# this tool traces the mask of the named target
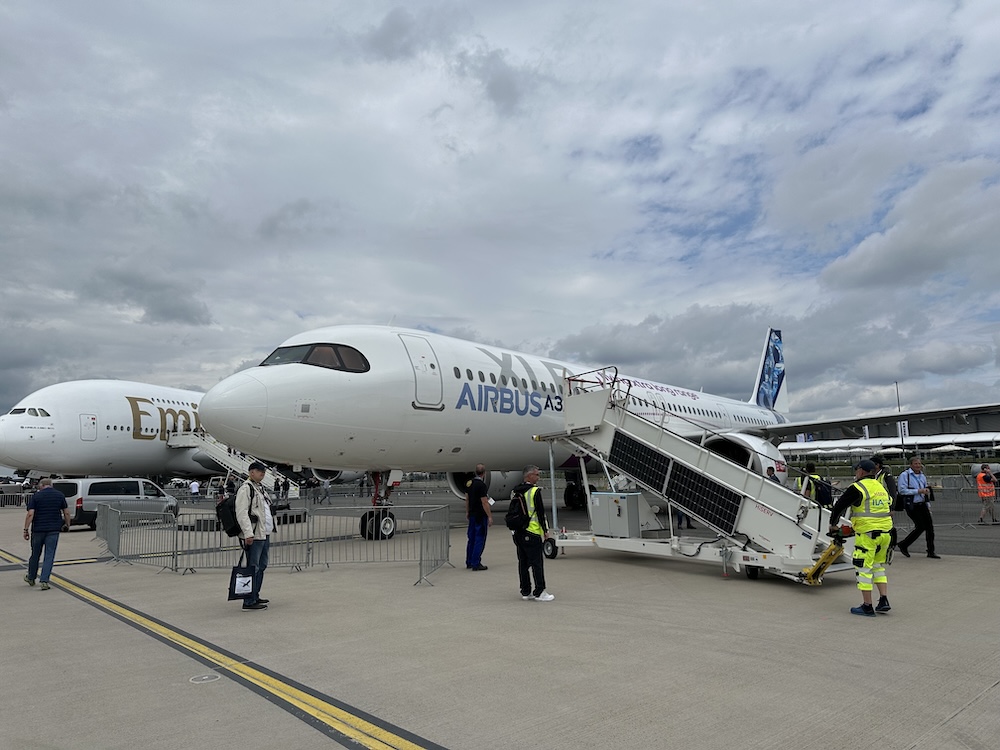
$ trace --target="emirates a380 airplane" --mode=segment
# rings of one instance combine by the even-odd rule
[[[200,409],[201,392],[123,380],[77,380],[47,386],[28,395],[0,418],[0,464],[19,470],[68,475],[139,476],[203,476],[227,472],[205,450],[195,447],[172,447],[167,443],[171,433],[201,429]],[[361,472],[315,471],[316,478],[334,481],[358,481]]]

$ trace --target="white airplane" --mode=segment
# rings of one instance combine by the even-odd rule
[[[528,464],[548,465],[548,445],[533,440],[534,435],[562,431],[563,378],[592,368],[421,331],[379,326],[339,326],[308,331],[288,339],[258,366],[236,373],[210,389],[201,402],[200,414],[207,430],[220,440],[267,460],[316,468],[339,467],[370,471],[386,495],[403,471],[422,470],[447,472],[450,489],[461,498],[472,467],[481,461],[496,469],[487,476],[490,495],[501,500],[521,481],[521,469]],[[651,416],[661,408],[678,416],[673,425],[678,431],[700,437],[706,428],[712,431],[706,446],[762,473],[771,465],[784,481],[787,467],[780,452],[758,433],[787,421],[776,409],[785,373],[779,332],[770,330],[753,393],[748,403],[628,376],[633,411]],[[555,451],[557,467],[578,468],[577,460],[567,451]]]
[[[199,404],[204,394],[198,392],[121,380],[81,380],[61,383],[42,388],[23,399],[0,419],[0,462],[22,470],[31,470],[49,473],[87,475],[161,475],[198,476],[223,472],[222,467],[196,448],[169,448],[167,439],[173,430],[186,431],[200,428]]]
[[[338,467],[371,472],[376,482],[376,501],[385,500],[402,471],[446,471],[451,490],[461,498],[473,466],[481,460],[494,470],[487,475],[490,496],[503,500],[521,480],[524,465],[548,465],[548,445],[534,441],[532,436],[562,431],[563,376],[588,372],[594,368],[416,330],[378,326],[336,326],[304,332],[285,341],[258,366],[236,373],[210,389],[201,402],[200,414],[207,430],[221,441],[268,460],[317,469]],[[784,363],[780,331],[769,330],[751,399],[745,402],[623,375],[618,379],[630,388],[631,410],[658,420],[665,409],[674,430],[700,440],[708,430],[705,446],[763,474],[772,465],[783,483],[788,476],[784,456],[770,441],[786,436],[836,427],[848,429],[871,423],[950,417],[962,423],[971,415],[1000,413],[1000,404],[915,411],[827,421],[791,422],[779,412],[783,407]],[[575,470],[577,458],[556,450],[556,466]]]
[[[199,448],[173,448],[168,445],[168,437],[175,431],[183,432],[201,428],[199,406],[204,393],[122,380],[80,380],[55,384],[36,391],[23,399],[0,419],[0,463],[22,471],[75,475],[201,476],[225,473],[225,469]],[[358,481],[362,472],[316,471],[317,478],[335,481]]]

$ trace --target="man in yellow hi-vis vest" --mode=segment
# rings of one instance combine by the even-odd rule
[[[836,531],[839,519],[847,509],[851,507],[851,518],[855,534],[855,549],[853,559],[856,571],[857,585],[862,594],[863,602],[861,606],[851,608],[851,613],[862,616],[875,617],[877,612],[886,613],[891,609],[887,596],[887,578],[885,568],[888,552],[892,543],[891,499],[883,484],[874,477],[877,467],[871,460],[863,460],[855,466],[856,481],[841,496],[831,510],[830,527],[831,534]],[[878,588],[880,596],[878,604],[873,607],[872,600],[873,585]]]
[[[536,486],[539,476],[539,467],[530,464],[524,471],[524,482],[516,487],[513,492],[523,495],[529,520],[527,529],[523,531],[511,531],[517,551],[520,591],[523,600],[548,602],[554,600],[554,596],[546,591],[543,564],[543,548],[544,540],[548,534],[548,527],[542,500],[541,489]],[[534,588],[530,578],[534,577]]]

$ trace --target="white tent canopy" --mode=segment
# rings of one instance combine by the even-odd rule
[[[966,447],[957,445],[952,443],[953,444],[948,444],[929,449],[929,452],[941,453],[950,452],[968,452],[972,450]]]

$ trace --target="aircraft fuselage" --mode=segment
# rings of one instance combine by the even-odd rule
[[[63,474],[92,474],[151,475],[164,474],[203,475],[213,472],[195,460],[197,450],[171,448],[166,445],[170,432],[201,428],[199,404],[203,394],[193,391],[119,380],[85,380],[62,383],[42,388],[23,399],[7,414],[0,416],[0,462],[16,468]]]
[[[306,332],[288,339],[262,365],[235,374],[211,389],[202,401],[201,414],[207,430],[219,439],[268,460],[321,468],[461,471],[482,460],[495,468],[518,469],[529,463],[548,466],[548,445],[534,441],[531,436],[563,430],[564,375],[589,371],[588,367],[420,331],[374,326],[340,326]],[[661,413],[658,409],[676,410],[678,430],[697,433],[704,427],[726,430],[778,422],[778,414],[750,404],[649,381],[627,378],[635,412]],[[336,356],[319,356],[321,346],[341,347],[342,356],[359,365],[329,364]],[[571,458],[567,451],[556,455],[557,466]]]

